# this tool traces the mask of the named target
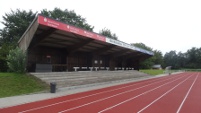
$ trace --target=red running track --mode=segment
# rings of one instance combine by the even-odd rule
[[[6,108],[1,108],[0,113],[201,113],[201,89],[200,91],[201,85],[201,73],[195,72],[187,72],[185,73],[177,74],[158,78],[152,79],[120,85],[110,87],[101,89],[64,96],[47,100],[30,103]]]

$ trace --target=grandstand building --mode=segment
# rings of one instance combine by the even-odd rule
[[[144,60],[152,56],[153,56],[153,52],[148,51],[131,45],[118,40],[116,40],[103,36],[99,34],[82,29],[56,20],[51,18],[49,18],[39,14],[36,17],[27,29],[19,41],[19,46],[22,50],[27,51],[27,71],[32,72],[49,72],[56,71],[54,72],[63,71],[67,71],[92,70],[90,71],[97,70],[139,70],[139,63]]]

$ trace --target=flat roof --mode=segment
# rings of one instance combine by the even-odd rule
[[[44,46],[60,48],[64,48],[71,52],[79,51],[84,52],[89,52],[98,54],[102,55],[121,56],[128,56],[132,57],[137,56],[144,56],[148,57],[153,56],[153,52],[137,47],[134,46],[121,41],[112,39],[108,37],[92,32],[76,27],[72,25],[68,24],[62,22],[39,14],[36,17],[26,31],[18,42],[19,43],[19,47],[23,49],[24,50],[26,50],[31,47],[38,46]]]

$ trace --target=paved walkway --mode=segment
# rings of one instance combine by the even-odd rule
[[[79,86],[63,88],[57,89],[57,92],[55,93],[48,93],[50,92],[34,94],[24,95],[9,97],[4,98],[0,98],[0,108],[4,108],[6,107],[18,105],[32,102],[37,101],[43,100],[46,99],[55,98],[61,96],[68,95],[81,92],[97,89],[98,89],[111,86],[127,83],[132,82],[143,80],[159,77],[169,75],[168,74],[164,74],[160,75],[151,77],[146,77],[135,79],[124,80],[109,82],[94,84]]]

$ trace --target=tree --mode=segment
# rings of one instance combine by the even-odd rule
[[[5,44],[2,44],[0,47],[0,72],[6,72],[8,69],[7,62],[6,58],[7,60],[7,56],[9,52],[9,50],[13,49],[13,46],[9,46]]]
[[[154,60],[151,56],[151,58],[149,58],[145,60],[142,62],[140,62],[140,68],[143,69],[148,69],[152,68],[152,67],[155,63],[154,64]],[[149,51],[153,51],[151,47],[149,47],[142,43],[131,43],[131,45],[144,49]]]
[[[0,35],[0,49],[2,47],[3,43],[3,39]]]
[[[144,49],[149,51],[153,51],[153,49],[152,48],[147,46],[143,43],[131,43],[131,45]]]
[[[173,51],[167,52],[164,56],[164,60],[165,66],[171,66],[175,69],[188,68],[193,69],[197,69],[201,68],[201,48],[196,48],[194,47],[192,48],[186,51],[188,52],[184,53],[181,52],[177,53],[175,52],[177,51]]]
[[[177,62],[178,68],[182,68],[186,67],[187,62],[186,53],[179,52],[177,55]]]
[[[5,13],[5,15],[3,17],[3,22],[1,22],[5,27],[2,29],[0,29],[0,48],[1,46],[0,53],[0,71],[7,71],[8,69],[7,61],[7,57],[9,53],[10,50],[17,46],[17,42],[23,34],[29,25],[35,17],[36,13],[35,11],[35,13],[30,10],[29,11],[21,10],[17,9],[16,11],[11,10],[11,12],[9,13]]]
[[[116,34],[111,32],[109,29],[104,28],[104,30],[103,28],[100,32],[99,30],[99,34],[103,35],[109,38],[111,38],[117,40],[118,38]]]
[[[7,57],[7,64],[8,66],[10,71],[20,73],[24,73],[26,68],[26,53],[22,51],[19,47],[16,48],[9,51],[9,55]]]
[[[34,18],[36,14],[36,12],[32,12],[30,9],[29,11],[21,10],[17,9],[16,11],[11,10],[11,12],[10,13],[6,13],[3,17],[3,21],[2,23],[5,27],[2,29],[0,31],[1,40],[0,45],[2,45],[4,43],[13,45],[17,45],[17,42],[23,34],[27,28]]]
[[[149,58],[141,62],[140,63],[140,69],[151,69],[153,65],[154,65],[153,60],[152,58]]]
[[[186,57],[187,63],[186,67],[189,68],[201,68],[201,48],[196,48],[194,47],[190,49],[186,52]]]
[[[57,20],[73,25],[77,27],[78,27],[82,28],[86,30],[93,31],[93,29],[94,27],[90,25],[86,22],[86,19],[77,14],[72,10],[66,10],[68,9],[62,10],[59,8],[54,8],[54,10],[50,11],[50,10],[48,11],[47,9],[43,9],[41,12],[41,14],[46,15],[44,16],[50,17]]]
[[[154,56],[151,58],[154,60],[152,60],[154,64],[159,64],[163,66],[164,65],[162,52],[158,50],[154,50],[153,53],[154,51]]]
[[[170,66],[172,66],[173,69],[178,69],[178,62],[177,61],[178,57],[176,51],[169,51],[171,52],[167,52],[164,56],[164,59],[165,67]]]
[[[149,47],[142,43],[132,43],[131,45],[144,49],[149,51],[153,51],[154,55],[150,58],[149,58],[144,61],[140,63],[140,68],[147,69],[153,68],[152,67],[153,65],[158,64],[162,65],[163,66],[164,65],[162,52],[158,50],[154,50],[150,47]]]
[[[0,56],[0,71],[4,71],[7,70],[6,58],[4,58],[8,55],[8,51],[12,48],[9,47],[12,46],[16,47],[18,41],[23,34],[36,16],[37,12],[32,12],[31,10],[27,11],[23,10],[16,9],[18,10],[11,10],[11,12],[9,13],[5,13],[5,15],[3,17],[3,21],[2,23],[5,27],[2,29],[0,29],[0,47],[2,47],[2,50],[1,48],[0,53],[4,53],[1,55]],[[91,25],[87,24],[85,18],[83,18],[79,15],[78,15],[73,11],[68,11],[67,9],[63,11],[58,8],[56,8],[52,11],[43,10],[40,12],[45,15],[58,20],[83,28],[87,30],[93,31],[93,27]],[[6,68],[3,68],[4,67]]]
[[[6,13],[3,17],[3,21],[2,23],[5,27],[2,29],[0,29],[0,45],[2,45],[4,43],[13,45],[17,45],[17,42],[26,30],[35,17],[37,13],[38,12],[34,12],[31,10],[27,11],[23,10],[16,9],[18,10],[11,10],[11,12],[10,13]],[[73,11],[68,11],[67,9],[63,10],[62,10],[58,8],[53,9],[55,10],[49,11],[48,11],[45,9],[42,10],[41,13],[46,16],[53,18],[57,20],[71,24],[75,26],[80,27],[87,30],[92,31],[94,27],[86,23],[86,19],[81,17],[82,16],[78,15]]]

